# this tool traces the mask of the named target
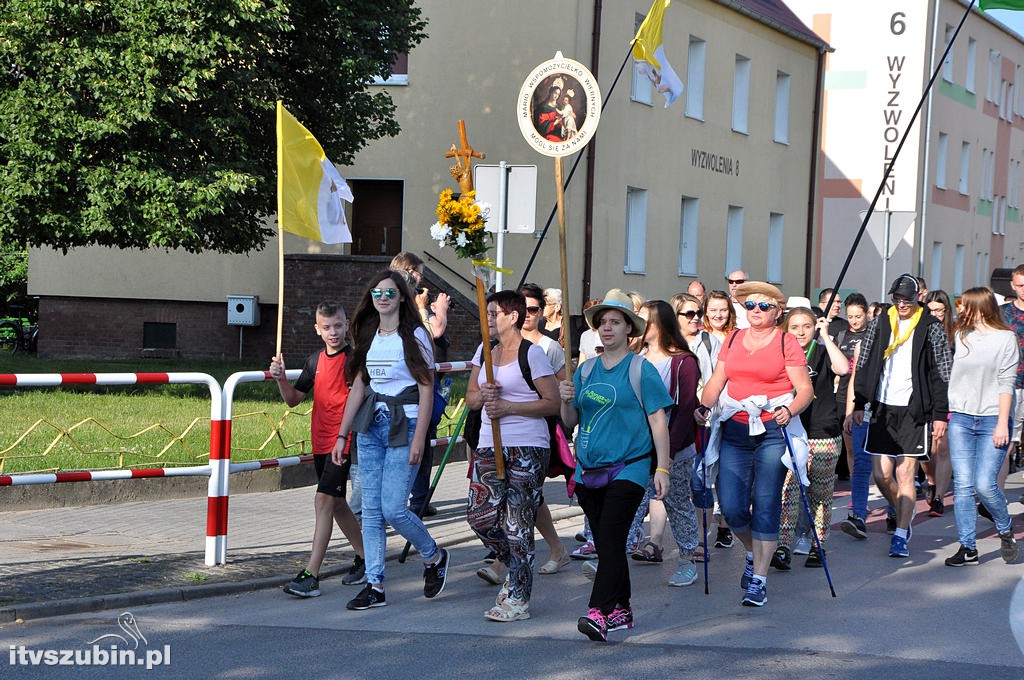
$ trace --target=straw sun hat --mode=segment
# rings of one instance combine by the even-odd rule
[[[643,335],[646,329],[646,321],[634,312],[632,301],[626,293],[619,289],[610,289],[601,303],[584,310],[584,315],[590,327],[596,330],[595,318],[604,310],[616,310],[624,314],[629,321],[632,327],[628,337],[635,337]]]
[[[748,296],[755,295],[761,295],[771,299],[782,308],[786,302],[786,298],[782,292],[776,287],[768,283],[756,281],[749,281],[739,286],[736,292],[736,299],[742,304]]]

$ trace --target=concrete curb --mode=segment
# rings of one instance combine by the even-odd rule
[[[0,609],[0,623],[11,623],[74,614],[125,608],[134,606],[194,600],[278,587],[284,585],[281,575],[236,582],[227,582],[187,587],[180,587],[69,599],[60,601],[28,603]],[[437,540],[438,544],[445,548],[476,540],[475,534],[468,530]],[[553,521],[557,522],[582,515],[582,509],[574,505],[552,511]],[[344,567],[339,566],[323,570],[323,578],[339,576],[348,570]],[[387,561],[397,561],[402,551],[398,548],[387,555]]]

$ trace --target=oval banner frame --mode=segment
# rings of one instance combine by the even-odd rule
[[[524,81],[517,100],[517,116],[521,132],[529,145],[543,155],[558,158],[578,152],[593,138],[600,119],[602,102],[600,90],[595,77],[584,65],[572,59],[563,57],[559,51],[554,59],[539,64]]]

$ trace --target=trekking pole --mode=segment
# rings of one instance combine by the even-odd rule
[[[454,430],[451,434],[449,440],[447,447],[423,502],[416,514],[421,518],[426,510],[439,483],[441,476],[456,442],[463,429],[469,411],[468,406],[465,406]],[[411,542],[407,541],[405,546],[397,562],[404,564],[407,558],[411,548]]]
[[[792,445],[786,427],[781,427],[788,452],[793,463],[794,469],[793,473],[799,487],[802,501],[814,538],[826,577],[831,594],[833,598],[837,597],[827,564],[825,553],[821,545],[813,517],[811,513],[806,491],[801,479],[799,473],[796,469],[797,464],[796,459],[793,453]]]
[[[699,436],[702,440],[701,460],[702,470],[702,487],[701,500],[703,535],[704,563],[703,567],[704,573],[704,591],[705,595],[709,595],[709,569],[710,553],[708,547],[708,529],[707,512],[709,488],[708,485],[708,476],[706,460],[706,449],[708,438],[707,425],[698,427]]]

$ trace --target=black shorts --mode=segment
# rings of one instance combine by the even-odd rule
[[[347,459],[339,466],[334,463],[330,454],[314,454],[313,461],[318,480],[317,492],[339,498],[345,498],[351,461]]]
[[[864,448],[865,452],[875,455],[918,457],[923,460],[929,460],[931,436],[930,424],[917,424],[911,414],[908,406],[894,406],[876,403],[876,410],[872,413]]]

